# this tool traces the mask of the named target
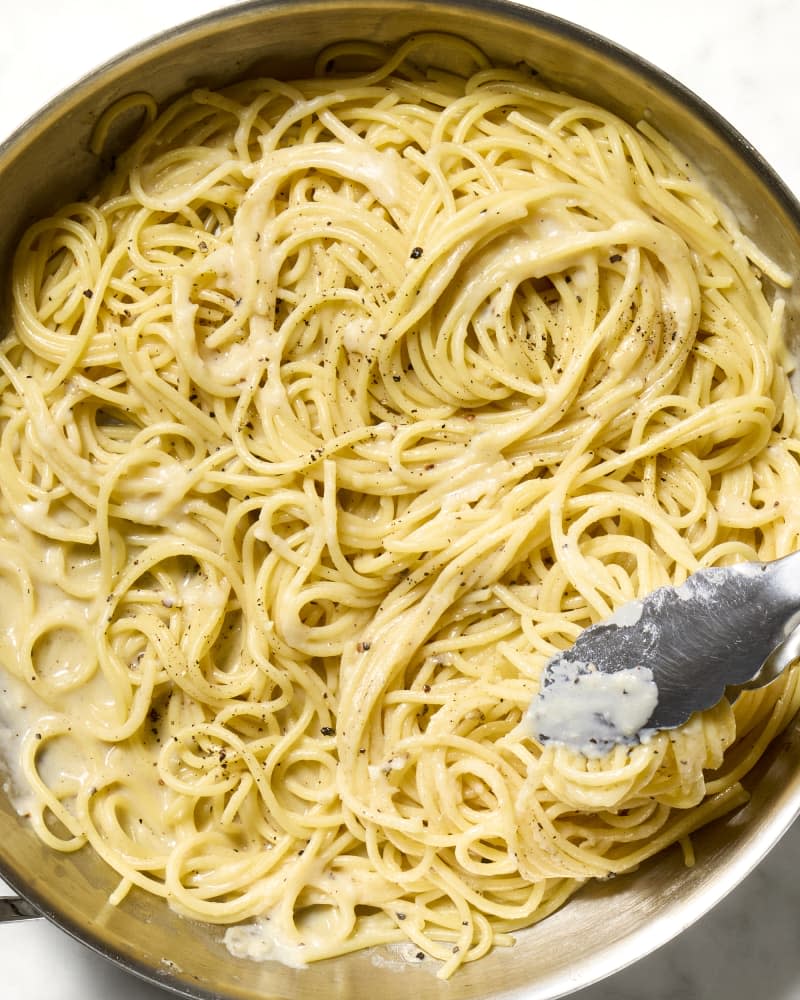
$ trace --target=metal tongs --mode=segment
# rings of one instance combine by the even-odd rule
[[[583,688],[576,680],[585,680],[587,672],[610,676],[623,670],[635,680],[635,672],[647,668],[657,689],[657,701],[640,732],[675,728],[687,722],[695,712],[713,707],[725,696],[732,699],[744,690],[760,687],[777,678],[788,665],[800,658],[800,551],[772,562],[745,562],[729,567],[704,569],[692,575],[680,586],[663,586],[640,600],[623,605],[610,619],[587,628],[570,648],[551,658],[544,668],[540,690],[532,704],[531,718],[545,716],[546,700],[572,669],[573,700],[583,697]],[[544,740],[559,741],[558,726],[564,716],[562,705],[558,719],[551,719]],[[637,743],[636,734],[624,733],[615,737],[612,724],[610,742]],[[594,716],[603,715],[594,708]]]

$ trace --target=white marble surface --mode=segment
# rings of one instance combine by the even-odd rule
[[[545,0],[533,5],[592,29],[640,54],[676,77],[711,104],[752,142],[796,193],[800,194],[800,63],[797,52],[800,35],[800,4],[795,0],[676,0],[657,4],[636,0]],[[575,994],[576,1000],[720,1000],[800,1000],[800,825],[798,821],[768,858],[714,912],[658,952],[604,982]],[[4,137],[59,90],[126,47],[180,21],[225,5],[221,0],[70,0],[24,0],[15,3],[13,20],[6,16],[0,38],[0,137]],[[128,976],[41,920],[0,927],[0,996],[15,1000],[164,1000],[168,994]]]

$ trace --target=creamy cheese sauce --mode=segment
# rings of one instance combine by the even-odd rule
[[[607,624],[613,624],[622,627],[632,626],[636,624],[640,621],[644,606],[642,600],[633,600],[621,605],[607,620]]]
[[[28,733],[35,731],[40,721],[47,713],[47,706],[29,689],[10,674],[3,672],[0,684],[0,766],[4,773],[3,788],[15,809],[21,816],[29,815],[34,797],[25,776],[21,752],[23,741]]]
[[[125,497],[124,514],[130,520],[149,525],[161,525],[172,511],[179,507],[192,481],[192,474],[178,461],[163,458],[161,464],[156,466],[149,472],[140,476],[137,483],[139,491],[138,496]]]
[[[550,666],[546,682],[532,701],[527,714],[527,723],[532,733],[540,742],[560,744],[593,758],[606,754],[617,745],[635,743],[647,738],[646,726],[657,704],[658,690],[651,669],[641,666],[609,673],[599,671],[590,664],[561,660]]]
[[[245,958],[256,961],[276,961],[289,967],[299,969],[305,968],[308,963],[303,959],[304,947],[288,941],[278,927],[266,917],[249,924],[234,926],[227,929],[223,937],[224,945],[234,957]]]

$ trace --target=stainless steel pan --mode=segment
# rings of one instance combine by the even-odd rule
[[[301,970],[233,960],[221,944],[221,930],[180,919],[159,903],[134,892],[119,909],[106,903],[114,878],[88,852],[66,857],[46,851],[0,792],[0,874],[21,896],[0,909],[0,918],[41,913],[119,965],[185,997],[230,1000],[325,997],[353,1000],[504,998],[508,1000],[542,1000],[570,993],[640,958],[694,922],[728,892],[762,859],[800,812],[800,731],[795,725],[772,748],[749,781],[753,798],[744,809],[696,835],[697,866],[684,868],[679,850],[669,851],[631,875],[588,887],[556,915],[520,935],[514,951],[501,949],[442,984],[424,963],[396,971],[377,966],[368,954],[357,954]],[[161,101],[196,83],[216,85],[255,69],[277,76],[307,71],[314,52],[339,39],[361,36],[389,43],[417,30],[454,30],[473,39],[498,60],[515,61],[524,57],[566,88],[609,107],[633,121],[645,116],[686,150],[739,213],[761,246],[792,273],[800,273],[800,206],[755,151],[716,114],[672,80],[608,42],[551,17],[502,2],[405,2],[401,0],[304,0],[234,7],[172,31],[108,64],[54,101],[0,148],[0,274],[5,271],[16,237],[30,220],[86,188],[105,165],[88,150],[88,137],[99,114],[115,99],[134,90],[147,90]],[[788,307],[790,332],[800,342],[800,302],[795,294]]]

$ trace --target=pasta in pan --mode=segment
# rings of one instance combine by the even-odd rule
[[[61,852],[92,848],[120,875],[114,903],[134,888],[158,895],[185,916],[222,925],[231,952],[300,964],[392,941],[440,961],[444,977],[559,907],[586,880],[624,872],[675,843],[691,858],[691,832],[747,800],[741,781],[800,704],[796,669],[768,687],[703,713],[682,728],[595,759],[533,739],[523,720],[546,658],[621,604],[708,565],[785,555],[800,543],[798,409],[789,384],[780,291],[790,279],[754,246],[677,150],[645,123],[638,127],[544,84],[526,67],[495,67],[474,47],[455,38],[418,36],[388,55],[365,43],[323,52],[314,77],[298,81],[248,80],[219,91],[194,90],[159,112],[145,95],[132,98],[149,120],[95,195],[34,224],[21,240],[13,271],[13,321],[0,354],[0,608],[6,705],[21,700],[19,804],[45,842]],[[432,46],[448,69],[419,68]],[[115,112],[98,124],[99,147]]]

